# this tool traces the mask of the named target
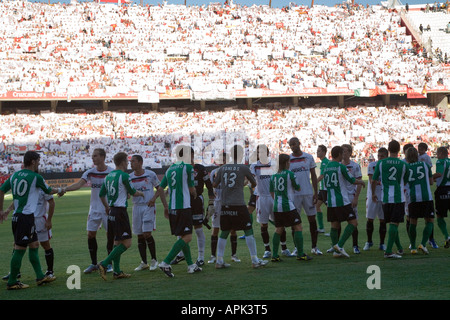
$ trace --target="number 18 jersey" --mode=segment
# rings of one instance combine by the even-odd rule
[[[295,205],[291,199],[294,190],[299,190],[300,186],[297,184],[295,176],[293,172],[288,170],[282,170],[284,171],[275,174],[271,176],[270,183],[270,192],[274,194],[274,203],[273,212],[287,212],[291,211],[295,209]]]

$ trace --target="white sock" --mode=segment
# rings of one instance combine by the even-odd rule
[[[195,231],[197,236],[198,254],[198,260],[204,260],[205,246],[206,241],[205,236],[203,229],[204,228],[202,228],[195,229]]]
[[[223,260],[225,248],[227,243],[227,239],[224,239],[220,237],[218,238],[217,249],[217,263],[219,264],[223,264]]]
[[[246,243],[248,247],[252,260],[252,261],[256,261],[254,260],[257,259],[257,251],[256,242],[254,236],[255,235],[245,236]]]

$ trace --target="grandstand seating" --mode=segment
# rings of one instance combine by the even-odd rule
[[[377,147],[385,146],[390,139],[395,138],[403,143],[424,141],[429,144],[431,150],[435,150],[437,146],[448,144],[450,133],[450,123],[438,117],[434,110],[425,105],[399,106],[394,108],[372,105],[358,105],[348,108],[318,106],[302,109],[281,105],[276,108],[261,108],[257,110],[243,110],[232,108],[223,111],[126,113],[112,112],[93,114],[43,113],[39,115],[17,114],[1,116],[0,139],[0,172],[11,173],[20,168],[22,161],[19,149],[36,149],[43,153],[41,169],[49,172],[72,171],[84,171],[92,166],[90,154],[95,147],[102,147],[107,151],[107,162],[112,165],[112,156],[119,151],[124,151],[130,155],[137,153],[143,156],[145,166],[157,168],[170,164],[173,160],[172,149],[176,144],[182,143],[194,146],[197,162],[213,166],[222,151],[237,142],[245,146],[248,142],[247,155],[250,161],[257,144],[262,143],[267,145],[275,157],[280,153],[291,153],[286,141],[293,136],[300,136],[303,151],[315,155],[318,144],[323,144],[329,147],[351,142],[355,150],[354,157],[363,165],[376,154]]]
[[[267,6],[231,7],[212,5],[202,7],[173,5],[120,7],[92,2],[50,5],[25,1],[5,1],[0,3],[0,64],[0,99],[7,92],[15,91],[61,93],[69,96],[103,90],[110,94],[146,91],[189,90],[197,94],[210,90],[220,91],[249,89],[256,90],[269,89],[278,92],[300,89],[319,90],[333,88],[370,91],[379,86],[384,88],[397,86],[434,89],[440,86],[450,88],[450,78],[443,64],[429,61],[416,51],[398,12],[378,6],[357,6],[271,8]],[[448,142],[449,125],[425,104],[392,108],[381,105],[358,105],[345,109],[321,103],[313,108],[300,109],[282,105],[272,109],[248,110],[228,109],[224,111],[127,113],[67,114],[54,113],[1,115],[0,140],[0,172],[9,173],[21,167],[20,149],[36,148],[43,153],[43,169],[50,171],[83,171],[91,166],[90,151],[98,146],[106,148],[109,162],[116,151],[143,154],[146,166],[156,168],[171,163],[171,147],[178,142],[193,143],[203,165],[213,164],[224,145],[223,137],[232,137],[225,142],[247,140],[251,146],[262,142],[278,152],[290,152],[285,140],[295,135],[301,136],[302,149],[314,155],[317,145],[323,143],[330,147],[336,144],[351,143],[355,146],[355,157],[363,163],[392,137],[405,141],[426,141],[432,148]],[[445,20],[440,13],[411,12],[409,14],[416,23],[433,14],[430,36],[435,46],[440,42],[434,33],[439,33]]]
[[[409,11],[407,15],[409,20],[417,31],[420,31],[419,28],[421,24],[423,28],[423,32],[421,32],[421,39],[422,43],[427,44],[431,39],[431,46],[434,52],[439,48],[442,52],[444,56],[446,53],[449,58],[450,56],[450,32],[447,32],[447,26],[450,22],[450,16],[446,13],[442,11],[434,12],[428,12],[416,10],[414,11]],[[427,30],[428,26],[430,27],[430,30]]]
[[[357,6],[349,10],[346,6],[327,7],[318,5],[312,8],[294,7],[289,10],[262,6],[243,7],[199,6],[186,7],[181,5],[116,7],[118,5],[89,2],[68,5],[62,4],[49,5],[41,3],[9,1],[0,3],[0,8],[4,13],[0,19],[0,94],[12,91],[26,91],[64,94],[68,97],[102,90],[108,94],[147,91],[161,92],[170,89],[189,89],[195,91],[215,90],[219,92],[249,88],[264,88],[279,91],[313,88],[373,89],[375,85],[393,82],[411,87],[424,87],[424,80],[418,68],[432,75],[427,85],[434,88],[438,82],[447,81],[439,68],[430,64],[412,50],[411,38],[400,24],[400,15],[395,11],[376,6],[371,7]]]

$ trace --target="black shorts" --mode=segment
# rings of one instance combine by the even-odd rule
[[[248,205],[249,206],[255,207],[256,209],[256,205],[257,197],[254,193],[252,193],[249,200]]]
[[[132,234],[130,224],[129,218],[126,207],[111,207],[110,212],[108,216],[108,230],[112,232],[115,241],[120,241],[132,238]]]
[[[171,231],[171,234],[177,236],[183,236],[188,234],[192,234],[193,225],[192,222],[192,211],[190,207],[185,209],[169,210],[169,219]]]
[[[344,206],[338,207],[327,207],[327,221],[330,222],[341,222],[356,219],[356,216],[351,204],[349,204]]]
[[[35,224],[34,214],[29,214],[15,213],[12,217],[12,230],[14,237],[14,243],[21,247],[27,247],[28,244],[38,241]]]
[[[243,206],[222,206],[221,210],[220,221],[220,226],[221,230],[225,231],[236,230],[248,230],[252,228],[251,218],[247,208],[244,204]]]
[[[421,218],[434,218],[435,214],[434,213],[434,205],[433,201],[427,201],[423,202],[413,202],[408,204],[408,207],[409,217],[414,219]]]
[[[450,209],[450,188],[449,186],[446,186],[442,187],[437,187],[434,194],[435,196],[435,202],[436,214],[440,216],[441,217],[446,217],[448,216],[448,212]]]
[[[275,227],[279,228],[282,227],[291,227],[302,223],[300,216],[297,210],[295,208],[294,210],[287,212],[274,212],[274,221]]]
[[[318,195],[318,200],[322,201],[326,206],[327,202],[327,190],[319,190]]]
[[[191,203],[192,221],[193,225],[199,225],[203,224],[204,214],[204,203],[203,196],[201,195],[196,198],[191,197]]]
[[[382,207],[386,223],[399,223],[404,222],[405,208],[405,203],[403,202],[401,203],[383,203]]]

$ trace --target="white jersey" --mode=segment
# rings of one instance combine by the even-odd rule
[[[132,201],[134,205],[147,204],[151,200],[154,195],[154,188],[157,188],[159,186],[160,182],[155,172],[148,170],[144,170],[144,173],[141,175],[136,175],[135,172],[130,173],[130,178],[132,183],[136,190],[143,192],[144,197],[133,197]]]
[[[345,165],[350,176],[354,177],[356,179],[361,179],[362,175],[361,168],[359,164],[353,161],[351,161],[347,164],[343,164]],[[349,195],[354,195],[356,194],[357,186],[346,181],[345,185],[347,189]]]
[[[270,191],[270,180],[271,176],[275,173],[270,162],[267,164],[262,164],[259,160],[257,163],[250,166],[250,170],[253,175],[256,179],[257,185],[255,189],[255,194],[259,196],[271,196]]]
[[[108,166],[103,172],[94,167],[84,172],[81,178],[87,182],[90,182],[91,186],[90,211],[89,214],[105,214],[105,208],[99,197],[99,193],[105,178],[110,172],[114,170],[114,169]]]
[[[290,166],[289,170],[294,172],[298,184],[300,185],[301,189],[300,191],[295,190],[294,193],[296,195],[313,195],[314,192],[312,186],[310,178],[310,170],[316,168],[316,164],[314,160],[313,156],[307,153],[303,152],[301,156],[294,156],[292,153],[290,156]]]
[[[432,161],[429,155],[425,153],[421,155],[419,153],[418,158],[418,160],[424,162],[429,165],[430,168],[434,167],[433,166]]]
[[[53,199],[53,195],[49,195],[45,194],[42,190],[39,190],[38,202],[37,205],[36,210],[34,214],[35,218],[38,218],[43,217],[47,214],[49,206],[48,203],[49,200]]]
[[[377,164],[377,161],[374,161],[369,163],[367,171],[367,174],[373,176],[376,164]],[[382,197],[382,190],[381,185],[382,184],[378,183],[375,189],[375,193],[378,199],[381,201]],[[370,185],[367,188],[367,200],[368,198],[371,202],[372,200],[372,189]]]

